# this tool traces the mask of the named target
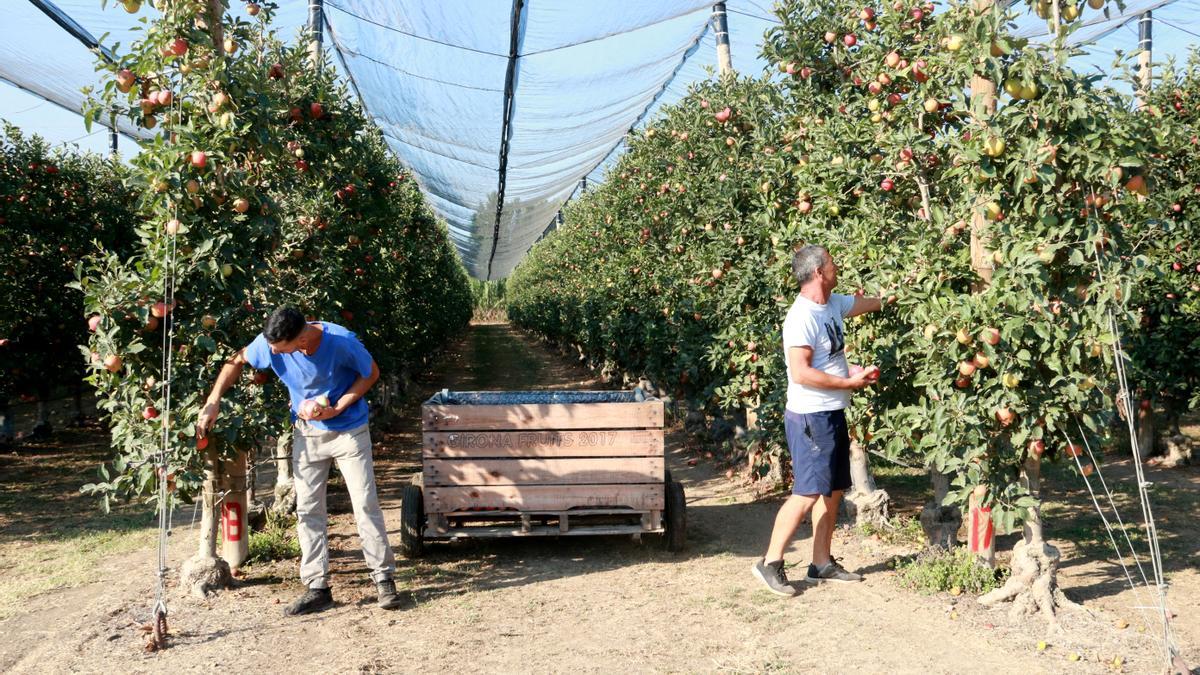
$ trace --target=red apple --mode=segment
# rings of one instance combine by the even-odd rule
[[[989,327],[983,329],[980,334],[980,340],[992,346],[998,345],[1001,339],[1000,332],[997,328]]]
[[[192,166],[198,169],[205,169],[207,162],[207,154],[203,151],[194,151],[190,153],[190,162]]]
[[[962,377],[968,378],[972,376],[977,369],[976,365],[971,361],[964,361],[959,364],[958,371]]]
[[[117,73],[116,80],[118,90],[123,93],[128,93],[136,82],[136,77],[129,69],[122,69]]]
[[[825,33],[823,37],[825,42],[831,44],[837,39],[837,34],[831,31]]]
[[[237,213],[242,214],[246,213],[250,207],[249,200],[238,196],[233,202],[233,208]]]
[[[323,106],[318,102],[313,102],[310,106],[310,116],[314,119],[320,119],[323,115]]]
[[[269,78],[273,80],[280,79],[284,78],[284,70],[282,64],[276,63],[269,67]]]
[[[116,373],[122,368],[123,362],[120,356],[114,354],[110,354],[104,358],[103,363],[104,368],[110,372]]]
[[[149,420],[157,418],[159,416],[159,412],[157,410],[154,406],[147,406],[143,411],[142,415],[145,420]]]
[[[101,316],[97,314],[89,317],[88,322],[89,331],[94,332],[98,329],[100,325],[102,320]]]
[[[261,7],[256,3],[248,3],[245,8],[248,15],[252,16],[256,16],[259,14]]]
[[[843,44],[847,47],[852,47],[856,45],[857,39],[855,35],[851,33],[844,36],[843,39]]]
[[[188,42],[182,38],[176,38],[171,44],[170,49],[171,53],[176,56],[181,56],[188,52]]]
[[[1014,412],[1006,407],[995,410],[995,416],[996,418],[1002,426],[1009,426],[1014,421],[1016,416]]]
[[[862,21],[867,22],[873,21],[875,17],[875,12],[873,8],[868,7],[861,10],[859,14],[859,17]]]
[[[889,178],[885,178],[880,182],[880,187],[884,192],[890,191],[894,188],[894,184],[893,180]]]
[[[166,223],[165,228],[166,233],[170,235],[176,235],[181,227],[182,223],[177,219],[171,219]]]
[[[261,386],[267,382],[269,378],[268,373],[264,370],[257,370],[252,377],[253,384]]]
[[[160,301],[154,304],[151,309],[151,316],[157,318],[164,318],[169,313],[170,309],[166,303]]]
[[[725,107],[724,109],[714,114],[714,117],[718,122],[723,123],[727,122],[730,118],[732,114],[731,108]]]
[[[1041,439],[1030,440],[1028,445],[1028,449],[1031,454],[1038,457],[1042,456],[1045,450],[1045,442]]]
[[[202,437],[198,437],[196,441],[196,448],[199,450],[204,450],[208,447],[209,441],[207,435]]]

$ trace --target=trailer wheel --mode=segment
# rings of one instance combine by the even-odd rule
[[[421,556],[424,549],[423,534],[426,523],[426,516],[424,511],[422,487],[415,485],[408,485],[403,488],[402,495],[400,543],[400,553],[407,558],[417,558]]]
[[[682,551],[686,545],[686,502],[684,488],[680,482],[672,480],[669,470],[665,475],[664,543],[666,550],[673,552]]]

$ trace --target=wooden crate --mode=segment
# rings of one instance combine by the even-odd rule
[[[426,402],[422,408],[423,442],[421,483],[425,522],[422,533],[428,538],[442,539],[469,536],[520,536],[663,531],[662,513],[665,506],[664,403],[637,390],[609,392],[442,392]],[[466,521],[508,521],[466,528]]]

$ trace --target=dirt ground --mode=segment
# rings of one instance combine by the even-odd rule
[[[171,647],[148,655],[138,626],[149,618],[154,592],[154,551],[150,546],[110,556],[94,571],[96,582],[33,596],[14,615],[0,622],[0,672],[211,672],[718,672],[1021,673],[1164,672],[1154,616],[1135,607],[1151,599],[1131,592],[1085,489],[1067,473],[1049,474],[1047,518],[1064,555],[1059,583],[1085,609],[1062,613],[1063,633],[1049,633],[1039,619],[1010,623],[1006,608],[986,609],[967,596],[926,595],[900,587],[886,562],[910,550],[860,535],[848,526],[836,532],[835,555],[867,576],[862,585],[806,587],[792,600],[770,595],[750,576],[749,566],[764,550],[779,500],[754,500],[751,488],[725,477],[723,468],[706,461],[678,427],[668,437],[668,465],[688,491],[688,549],[678,555],[630,538],[564,538],[560,540],[508,540],[437,545],[419,561],[398,560],[398,582],[412,594],[410,606],[390,613],[375,608],[344,491],[331,492],[331,543],[336,607],[311,617],[284,618],[281,608],[301,592],[295,561],[249,566],[235,588],[206,600],[193,599],[172,584],[169,593]],[[377,474],[393,546],[398,542],[401,488],[419,465],[419,400],[439,389],[601,388],[589,372],[503,324],[475,325],[444,357],[439,370],[421,379],[396,431],[375,435]],[[1148,468],[1154,489],[1177,640],[1191,665],[1200,665],[1200,533],[1197,529],[1200,472],[1194,467],[1168,471]],[[1127,461],[1113,460],[1102,467],[1126,519],[1138,520]],[[905,476],[879,485],[894,492],[902,514],[919,509],[923,477]],[[15,508],[20,499],[4,498],[0,550],[30,536]],[[175,566],[195,550],[189,511],[178,515],[169,557]],[[800,578],[811,544],[807,524],[787,557]],[[0,462],[6,480],[16,460]],[[0,555],[0,571],[14,572]]]

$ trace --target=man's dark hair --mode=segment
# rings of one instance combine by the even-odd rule
[[[268,342],[274,344],[293,340],[300,335],[306,325],[305,317],[294,307],[279,307],[271,313],[266,322],[262,332]]]

